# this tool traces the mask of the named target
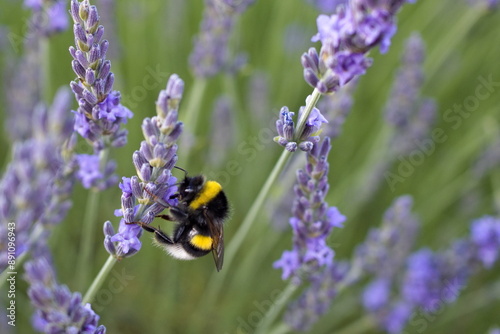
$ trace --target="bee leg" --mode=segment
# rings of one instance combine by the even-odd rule
[[[172,207],[171,209],[170,207],[170,212],[174,218],[175,221],[181,221],[187,219],[188,214],[187,213],[185,209],[181,209],[176,207]]]
[[[128,223],[125,223],[129,225],[132,224],[136,224],[140,226],[145,230],[150,233],[154,233],[155,240],[159,243],[162,244],[174,245],[175,243],[170,237],[158,228],[155,227],[144,223],[142,222],[132,222]]]
[[[152,226],[141,222],[136,222],[135,224],[139,225],[145,230],[148,232],[154,233],[156,241],[160,243],[167,244],[174,244],[170,237],[158,228]]]
[[[155,238],[158,243],[163,244],[174,244],[174,243],[169,236],[159,229],[156,229],[155,227],[154,232]]]
[[[149,225],[142,222],[126,222],[127,225],[135,224],[140,226],[145,230],[149,232],[153,233],[158,229],[154,227]]]
[[[173,221],[173,219],[170,215],[166,214],[159,214],[161,215],[156,215],[155,217],[170,221]]]

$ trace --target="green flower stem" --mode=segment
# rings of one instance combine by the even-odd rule
[[[90,273],[88,269],[92,262],[94,239],[97,223],[97,217],[100,200],[100,195],[101,191],[97,189],[91,189],[89,192],[84,216],[83,220],[80,255],[78,259],[76,270],[78,287],[82,288],[88,284]],[[100,170],[104,172],[108,159],[109,149],[105,149],[100,152]]]
[[[305,109],[301,117],[298,121],[297,125],[295,129],[295,136],[300,136],[300,135],[303,131],[307,120],[311,112],[316,105],[319,100],[321,93],[316,89],[314,89],[314,90],[309,101],[306,105]]]
[[[277,301],[274,304],[267,312],[266,314],[253,334],[265,334],[269,333],[269,328],[286,305],[288,301],[293,294],[297,289],[300,286],[289,281],[288,285],[281,294]]]
[[[259,226],[254,226],[255,234],[262,236],[262,239],[260,243],[254,243],[246,256],[243,260],[238,262],[239,267],[234,269],[236,272],[233,277],[234,281],[238,282],[247,279],[251,280],[260,274],[253,269],[251,269],[259,265],[276,244],[282,235],[282,233],[275,231],[271,232],[268,226],[263,225]],[[279,185],[275,186],[267,199],[272,203],[276,203],[286,194],[292,192],[296,177],[296,171],[304,166],[306,162],[306,155],[295,155],[291,160],[288,165],[285,172],[281,175]]]
[[[95,295],[102,285],[113,267],[117,260],[114,256],[110,255],[98,274],[84,296],[82,302],[83,305],[92,301]]]
[[[256,198],[243,221],[233,237],[227,248],[226,255],[224,262],[225,267],[229,267],[231,264],[238,250],[242,246],[244,238],[246,237],[251,226],[260,211],[271,188],[288,160],[292,154],[291,152],[284,150],[265,183]],[[208,289],[209,296],[206,300],[210,300],[220,292],[227,270],[224,270],[219,273],[212,276],[211,280],[210,289]]]
[[[8,276],[10,276],[12,271],[18,273],[17,272],[18,269],[21,265],[26,259],[29,252],[30,251],[25,251],[25,252],[21,254],[17,259],[16,257],[16,262],[14,266],[14,269],[12,270],[8,267],[0,274],[0,290],[3,286],[7,281]]]
[[[288,333],[292,331],[289,326],[288,326],[284,323],[282,322],[277,325],[271,330],[270,330],[269,334],[283,334]]]
[[[207,81],[203,78],[196,78],[194,81],[194,85],[190,91],[189,97],[185,99],[189,102],[183,110],[187,110],[184,116],[180,115],[180,119],[184,122],[184,131],[186,135],[186,140],[182,140],[178,155],[179,155],[179,159],[184,164],[188,165],[192,150],[190,148],[193,142],[196,143],[196,131],[200,122],[201,104],[207,88]]]
[[[372,316],[368,315],[366,315],[361,318],[339,330],[335,330],[335,334],[342,334],[361,333],[373,330],[376,326],[376,324]]]
[[[88,194],[82,228],[81,246],[76,269],[78,287],[83,288],[87,284],[89,277],[89,269],[90,262],[89,260],[92,252],[93,238],[95,232],[95,228],[100,197],[100,191],[91,189]]]

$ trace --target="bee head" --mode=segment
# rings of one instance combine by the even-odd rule
[[[179,187],[179,193],[181,200],[188,203],[192,201],[200,192],[203,188],[206,181],[204,175],[200,175],[192,177],[185,177],[183,181]]]

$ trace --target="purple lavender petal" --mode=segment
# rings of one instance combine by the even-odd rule
[[[72,65],[74,71],[78,78],[70,84],[79,105],[78,109],[74,111],[76,115],[75,130],[93,146],[95,152],[94,156],[99,156],[99,152],[110,147],[119,147],[125,145],[126,141],[127,131],[119,128],[132,116],[132,112],[121,104],[121,97],[119,92],[113,91],[114,75],[111,71],[110,61],[105,59],[109,44],[106,40],[102,40],[104,29],[99,23],[99,15],[96,7],[85,1],[71,0],[70,12],[74,22],[73,29],[75,37],[75,46],[70,48],[70,53],[74,59]],[[101,190],[114,184],[117,178],[113,173],[113,163],[107,164],[97,163],[89,157],[80,159],[81,172],[79,178],[83,183],[84,187],[96,187]]]
[[[371,66],[371,60],[366,57],[366,53],[376,46],[380,46],[381,53],[387,52],[392,38],[396,31],[395,14],[404,1],[396,1],[392,3],[359,0],[345,5],[336,6],[336,11],[332,16],[319,15],[317,19],[318,33],[312,37],[312,42],[322,42],[319,58],[303,55],[301,60],[304,68],[304,77],[307,82],[323,94],[334,92],[357,76],[364,74],[367,68]],[[315,54],[309,50],[308,55]]]
[[[111,254],[119,258],[132,256],[140,250],[141,246],[140,238],[143,230],[137,223],[148,224],[152,222],[156,216],[167,207],[177,205],[177,199],[173,196],[177,191],[176,178],[171,175],[171,171],[177,159],[177,146],[175,142],[182,129],[182,123],[177,120],[177,110],[182,97],[184,82],[175,74],[170,77],[165,90],[160,92],[156,105],[157,115],[143,120],[142,129],[145,140],[140,145],[140,150],[134,152],[132,160],[138,174],[129,178],[123,177],[119,186],[122,191],[121,204],[121,209],[117,210],[118,215],[123,217],[120,221],[118,232],[111,235],[109,229],[105,227],[105,249]],[[128,116],[130,111],[121,109],[116,95],[110,94],[110,100],[106,102],[108,112],[105,117],[123,118]]]

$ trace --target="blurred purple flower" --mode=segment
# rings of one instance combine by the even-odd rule
[[[102,179],[102,175],[99,170],[99,164],[100,160],[98,155],[89,155],[81,154],[77,156],[77,160],[80,167],[77,173],[77,176],[82,183],[85,188],[91,188],[94,183],[98,180]]]
[[[441,282],[441,272],[443,268],[440,257],[428,249],[423,249],[409,256],[407,271],[405,278],[405,283],[402,290],[404,298],[413,304],[419,306],[428,311],[436,311],[436,303],[440,303],[442,296],[442,287],[444,282]]]
[[[119,3],[115,0],[97,0],[96,2],[99,8],[100,17],[100,21],[105,23],[106,29],[106,35],[108,40],[115,41],[119,41],[117,30],[117,26],[118,16],[116,15],[118,8]],[[110,44],[108,49],[107,54],[110,59],[114,59],[123,57],[120,43],[115,42]]]
[[[24,6],[25,6],[32,9],[41,9],[43,5],[44,0],[25,0],[24,2]]]
[[[380,278],[371,282],[365,287],[362,298],[364,307],[370,312],[374,312],[386,306],[389,302],[391,282],[389,279],[384,278]]]
[[[90,304],[82,305],[82,296],[78,293],[72,293],[66,285],[61,285],[57,283],[56,276],[52,266],[46,258],[39,257],[30,261],[25,264],[25,278],[29,285],[28,294],[35,309],[35,313],[32,319],[33,327],[38,331],[45,333],[84,333],[101,334],[107,332],[104,326],[98,326],[99,317],[91,308]]]
[[[34,27],[41,35],[49,36],[59,32],[65,31],[69,26],[69,22],[68,13],[66,7],[66,1],[62,0],[24,0],[24,6],[31,9],[33,12],[33,16],[30,25]]]
[[[237,126],[234,126],[234,110],[233,103],[230,97],[226,95],[222,95],[215,100],[213,110],[211,124],[210,123],[211,139],[210,148],[208,152],[208,161],[214,166],[220,165],[222,163],[227,160],[226,156],[236,141],[235,137],[237,134],[235,130]]]
[[[195,37],[193,50],[189,57],[189,62],[192,70],[197,77],[211,77],[223,70],[234,72],[243,66],[246,61],[244,56],[239,55],[231,59],[231,53],[228,47],[229,39],[237,16],[246,10],[255,0],[245,0],[241,1],[227,0],[205,0],[205,8],[199,34]]]
[[[435,120],[437,106],[433,99],[423,98],[420,93],[421,88],[424,82],[423,64],[425,59],[424,43],[419,35],[415,33],[406,42],[405,50],[402,61],[402,65],[397,74],[393,84],[391,93],[386,104],[385,119],[394,127],[395,132],[389,142],[393,156],[401,154],[406,155],[412,152],[416,148],[418,144],[427,139],[429,133]]]
[[[500,138],[497,138],[485,148],[476,159],[473,164],[472,169],[473,175],[478,179],[482,178],[490,172],[496,169],[500,164]]]
[[[364,246],[358,247],[356,256],[351,266],[361,273],[373,273],[375,277],[366,287],[362,296],[363,305],[374,316],[381,327],[389,333],[399,333],[403,330],[413,311],[418,308],[427,313],[439,311],[443,306],[455,301],[471,276],[479,271],[482,267],[490,268],[500,252],[499,234],[500,228],[500,220],[487,216],[471,222],[471,237],[454,241],[450,247],[440,252],[434,252],[427,248],[419,249],[408,256],[415,237],[415,222],[405,223],[415,219],[408,216],[412,200],[407,196],[399,199],[386,213],[383,225],[388,224],[377,230],[372,230]],[[398,225],[391,223],[399,221]]]
[[[50,24],[49,29],[54,32],[65,31],[69,26],[69,20],[68,13],[66,7],[66,1],[54,1],[52,5],[48,8],[47,13],[49,20]]]
[[[5,86],[6,90],[5,94],[7,105],[6,110],[8,115],[4,123],[5,129],[12,141],[21,141],[30,138],[35,125],[32,121],[34,109],[41,99],[41,88],[39,84],[43,70],[42,62],[43,56],[41,47],[46,40],[53,35],[67,29],[70,24],[64,0],[25,0],[23,5],[31,10],[31,16],[24,24],[26,30],[22,39],[20,35],[15,38],[9,37],[10,45],[18,55],[13,59],[9,60],[5,66],[6,72],[4,76],[7,81]],[[2,47],[7,49],[7,43]],[[5,33],[5,40],[8,40]]]
[[[341,5],[345,5],[347,2],[347,0],[308,0],[306,1],[314,5],[321,13],[325,13],[330,14],[334,13],[337,6]]]
[[[413,307],[409,304],[403,301],[399,301],[394,303],[385,317],[383,318],[382,323],[383,328],[390,334],[397,334],[402,332],[405,326],[413,311]]]
[[[31,121],[34,125],[29,139],[14,143],[12,160],[7,167],[0,181],[0,221],[5,222],[0,225],[0,234],[7,236],[7,222],[15,223],[16,243],[16,257],[48,240],[45,232],[49,227],[62,221],[71,206],[71,201],[69,197],[73,189],[75,165],[73,153],[74,138],[72,128],[73,116],[68,111],[70,104],[70,91],[65,89],[60,89],[55,96],[53,104],[48,108],[41,103],[36,106]],[[0,238],[0,269],[7,267],[8,251],[6,238]]]
[[[113,161],[107,162],[106,166],[102,172],[100,167],[101,161],[99,155],[76,154],[77,163],[79,167],[76,176],[83,186],[88,189],[93,188],[100,190],[106,189],[117,183],[117,177],[114,173],[117,164]]]
[[[488,269],[492,267],[499,257],[500,253],[500,219],[490,216],[486,216],[474,221],[471,226],[471,239],[477,248],[477,257],[483,264]]]
[[[391,277],[405,266],[406,259],[412,250],[417,235],[420,223],[412,212],[413,200],[411,196],[406,195],[396,198],[384,214],[383,220],[379,228],[374,228],[369,231],[368,235],[363,243],[356,248],[356,260],[363,269],[363,272],[373,274],[378,277]]]
[[[313,274],[309,278],[310,284],[295,301],[291,302],[284,316],[285,322],[294,329],[300,331],[309,331],[313,325],[317,322],[320,317],[328,311],[333,301],[337,294],[337,289],[340,282],[344,279],[348,269],[347,263],[343,262],[336,263],[332,262],[322,270]]]

